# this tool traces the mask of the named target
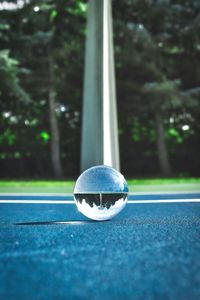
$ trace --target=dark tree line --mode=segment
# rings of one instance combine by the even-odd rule
[[[198,122],[200,94],[200,75],[198,65],[200,54],[199,44],[200,40],[200,1],[165,1],[124,1],[119,3],[114,1],[115,36],[118,99],[122,146],[122,156],[128,158],[124,169],[132,170],[137,169],[141,175],[158,173],[159,168],[161,175],[168,176],[179,173],[199,175],[199,164],[198,156],[199,150],[199,127]]]
[[[122,172],[132,176],[174,176],[181,175],[199,176],[200,130],[199,120],[200,116],[200,70],[198,66],[200,59],[200,2],[196,0],[182,1],[159,0],[131,0],[119,1],[113,0],[114,39],[120,146]],[[47,0],[37,1],[33,0],[19,5],[17,1],[7,1],[13,5],[11,9],[0,1],[0,177],[70,177],[79,174],[82,97],[87,1],[82,0],[54,1]]]

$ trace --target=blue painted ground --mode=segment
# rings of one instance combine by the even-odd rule
[[[166,194],[157,194],[159,193],[153,194],[130,194],[129,196],[129,200],[146,200],[173,199],[199,199],[200,197],[200,193],[196,192],[197,193],[182,193],[170,194],[172,193]],[[41,196],[31,194],[27,195],[22,194],[17,196],[12,194],[6,195],[8,194],[0,194],[0,201],[3,200],[53,200],[72,200],[72,196],[70,195],[53,195],[55,194],[49,195],[39,195]]]
[[[27,299],[31,300],[42,299],[135,299],[190,299],[195,300],[200,298],[200,203],[143,204],[128,204],[122,213],[112,220],[107,222],[95,222],[87,220],[78,213],[74,205],[59,204],[0,204],[0,299]],[[152,199],[152,196],[145,195],[145,199]],[[58,223],[60,220],[67,223]],[[184,198],[177,195],[173,197]]]

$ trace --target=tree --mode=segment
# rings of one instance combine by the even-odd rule
[[[31,156],[37,156],[41,153],[37,150],[40,142],[43,149],[41,155],[46,157],[45,160],[49,160],[46,153],[50,144],[53,169],[56,177],[60,177],[62,174],[61,158],[63,165],[63,161],[68,160],[68,169],[65,168],[65,174],[73,172],[73,162],[71,162],[70,156],[77,156],[77,150],[71,152],[71,148],[77,149],[77,145],[70,147],[79,136],[73,132],[79,132],[80,112],[79,114],[81,103],[80,98],[81,92],[82,78],[75,72],[82,72],[83,66],[83,49],[81,49],[84,39],[85,13],[85,7],[84,2],[80,1],[67,3],[64,1],[57,3],[56,1],[37,1],[27,2],[24,6],[13,11],[4,11],[5,17],[5,21],[10,19],[9,36],[8,46],[11,50],[12,54],[20,63],[20,69],[24,71],[19,73],[21,81],[26,90],[31,96],[33,100],[31,108],[29,106],[30,117],[34,122],[30,121],[26,132],[34,128],[35,132],[35,145],[31,151]],[[41,158],[39,166],[40,172],[44,173],[46,166],[42,166],[45,159]],[[59,145],[59,137],[60,131],[65,136],[61,140],[62,145]],[[68,148],[66,152],[66,144]]]
[[[137,149],[136,143],[140,143],[144,146],[149,139],[149,144],[141,148],[140,152],[144,154],[144,158],[146,162],[151,158],[152,162],[155,151],[153,146],[157,144],[157,151],[161,172],[165,176],[171,175],[171,169],[169,157],[174,155],[173,132],[177,132],[176,147],[178,152],[178,146],[180,142],[183,144],[187,134],[184,132],[184,139],[180,137],[182,129],[181,124],[187,111],[191,113],[195,106],[197,110],[197,100],[191,97],[186,100],[182,93],[189,87],[198,87],[199,83],[198,78],[198,71],[196,67],[199,56],[198,48],[199,38],[199,24],[198,20],[199,16],[200,8],[198,1],[187,1],[187,3],[180,3],[180,1],[136,1],[125,1],[114,7],[114,16],[116,32],[115,40],[116,46],[117,76],[117,81],[119,101],[119,109],[121,112],[120,127],[122,146],[125,150],[127,155],[129,149]],[[173,125],[171,121],[174,115],[179,119],[179,129],[171,130]],[[129,147],[124,146],[130,139],[134,139]],[[189,82],[190,75],[194,74],[195,80]],[[193,65],[189,64],[191,60],[195,63]],[[185,66],[184,74],[182,72],[183,66]],[[157,132],[157,143],[156,140],[156,130]],[[141,133],[136,135],[136,131]],[[132,126],[133,131],[129,130]],[[126,135],[129,131],[129,137]]]

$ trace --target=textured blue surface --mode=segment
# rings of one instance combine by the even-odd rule
[[[128,204],[122,213],[110,222],[95,222],[87,220],[77,212],[75,205],[57,204],[0,204],[0,299],[84,299],[187,299],[200,300],[200,203],[176,203],[168,204]],[[58,221],[67,222],[62,224]]]
[[[98,166],[92,167],[87,170],[80,175],[76,182],[74,190],[74,193],[97,193],[101,192],[102,193],[106,192],[119,193],[127,193],[128,191],[128,186],[126,181],[123,175],[114,169],[108,166]]]
[[[129,194],[128,197],[129,200],[150,200],[169,199],[200,199],[200,193],[194,193],[168,194],[162,194],[158,193],[156,194]],[[26,195],[22,195],[24,194],[19,195],[15,195],[9,194],[10,195],[4,194],[6,195],[0,195],[0,201],[3,200],[39,200],[37,201],[44,200],[73,200],[73,199],[72,195],[39,195],[41,196],[35,195],[30,195],[32,194]]]

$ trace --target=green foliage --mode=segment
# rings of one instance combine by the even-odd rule
[[[178,108],[182,106],[183,102],[181,96],[181,94],[178,88],[180,84],[180,80],[165,80],[161,82],[155,82],[145,83],[142,88],[142,91],[146,97],[150,100],[150,102],[154,109],[161,109],[165,110],[169,108],[169,107]]]
[[[1,156],[4,161],[4,165],[12,163],[12,160],[18,158],[19,164],[23,162],[23,167],[20,175],[27,174],[35,174],[41,176],[47,176],[44,174],[51,174],[49,159],[49,143],[51,139],[49,121],[48,98],[50,82],[49,65],[49,56],[53,57],[54,84],[57,102],[56,109],[61,135],[61,144],[63,163],[68,166],[65,174],[73,174],[78,169],[79,151],[77,151],[80,138],[80,118],[83,71],[83,60],[84,56],[83,49],[87,4],[83,1],[54,1],[45,0],[27,2],[23,7],[16,10],[0,12],[1,16],[0,37],[0,44],[10,50],[6,51],[0,47],[0,87],[3,91],[0,96],[0,103],[1,111],[7,113],[0,115],[0,121],[1,153],[7,153]],[[15,136],[15,140],[8,139],[7,130],[9,130],[10,136]]]
[[[168,132],[169,137],[175,138],[176,139],[176,143],[182,144],[183,143],[183,139],[178,131],[174,128],[170,128],[169,127]]]
[[[47,142],[49,139],[49,135],[46,131],[43,131],[40,133],[40,137],[44,140],[42,141]]]
[[[0,96],[2,99],[2,101],[8,97],[13,97],[17,99],[25,102],[29,102],[30,101],[30,97],[29,96],[24,90],[21,86],[19,82],[18,71],[18,62],[17,60],[10,57],[10,51],[8,50],[0,50]]]
[[[73,15],[85,16],[86,14],[87,8],[87,4],[82,1],[76,1],[75,3],[75,7],[71,6],[70,8],[70,6],[66,6],[65,10],[69,13]]]
[[[125,170],[138,170],[141,175],[140,170],[147,172],[155,173],[157,168],[155,159],[156,147],[156,121],[155,117],[158,112],[162,115],[165,137],[175,172],[185,169],[198,173],[199,165],[191,167],[191,163],[187,164],[185,157],[188,156],[192,162],[194,157],[200,151],[198,117],[200,112],[199,97],[200,77],[199,66],[200,53],[199,49],[200,39],[199,21],[200,1],[189,1],[185,2],[175,1],[144,1],[130,0],[121,2],[113,1],[114,24],[115,34],[115,50],[118,102],[120,127],[123,134],[120,135],[121,147],[121,155],[124,159],[122,165]],[[146,148],[150,154],[150,160],[145,158]],[[182,129],[185,123],[190,127],[186,132]]]
[[[7,143],[9,145],[13,145],[16,139],[16,136],[9,128],[5,130],[0,136],[0,146],[3,143]]]

